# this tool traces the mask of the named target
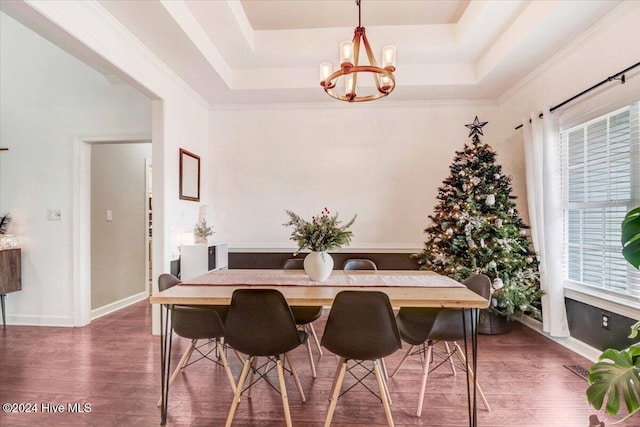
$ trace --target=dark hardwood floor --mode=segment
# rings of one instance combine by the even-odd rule
[[[150,305],[143,302],[97,320],[84,328],[63,328],[8,326],[0,332],[0,403],[18,403],[35,404],[38,413],[0,413],[0,426],[154,426],[159,424],[160,414],[156,405],[160,392],[159,338],[150,334]],[[479,379],[492,409],[490,413],[479,407],[479,426],[589,427],[589,415],[596,412],[587,404],[585,393],[587,382],[568,370],[563,365],[589,366],[590,362],[516,322],[511,333],[497,336],[480,336]],[[453,377],[445,365],[430,374],[422,418],[414,416],[421,375],[420,361],[414,356],[389,383],[394,421],[397,426],[468,426],[464,374]],[[233,394],[222,369],[207,361],[202,361],[187,368],[170,389],[169,426],[223,426]],[[318,378],[312,380],[305,349],[301,347],[292,353],[308,400],[302,404],[290,376],[288,389],[293,425],[298,426],[322,426],[328,405],[328,396],[337,360],[331,353],[317,358]],[[340,398],[333,422],[334,426],[386,426],[381,402],[359,385]],[[237,411],[234,426],[283,426],[284,418],[279,395],[264,383],[253,389],[251,400],[243,398]],[[174,341],[173,363],[177,363],[187,341],[176,337]],[[90,404],[90,412],[69,413],[67,404]],[[388,369],[392,372],[402,355],[401,350],[386,360]],[[63,405],[64,413],[42,413],[43,404],[50,404],[49,412],[57,405]],[[236,378],[241,366],[237,358],[231,353],[229,359]],[[324,318],[317,325],[318,334],[322,333]]]

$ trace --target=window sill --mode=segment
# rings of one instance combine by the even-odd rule
[[[632,300],[603,291],[569,282],[565,282],[564,287],[564,296],[571,299],[602,309],[614,313],[636,320],[640,320],[640,302]]]

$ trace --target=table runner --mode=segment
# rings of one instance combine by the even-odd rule
[[[428,271],[347,271],[339,270],[333,271],[330,277],[324,282],[311,281],[303,270],[218,270],[187,280],[181,284],[186,285],[199,285],[204,286],[227,285],[232,286],[236,285],[261,286],[325,286],[348,287],[465,287],[462,284],[450,278]]]

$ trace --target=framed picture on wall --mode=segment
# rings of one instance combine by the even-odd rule
[[[198,201],[200,200],[200,157],[188,151],[181,148],[179,151],[180,160],[179,161],[179,198],[183,200]]]

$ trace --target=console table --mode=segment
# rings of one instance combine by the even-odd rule
[[[13,292],[21,290],[21,251],[18,247],[14,249],[0,249],[0,302],[2,313],[3,328],[6,324],[5,313],[5,298],[7,293]]]

